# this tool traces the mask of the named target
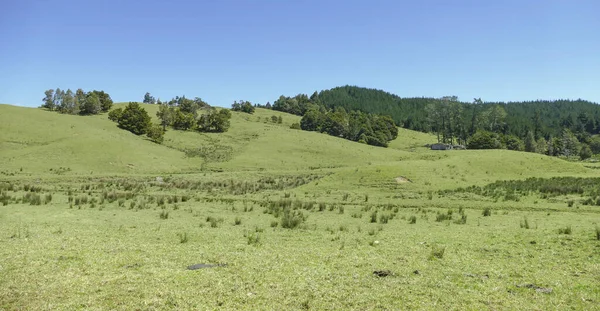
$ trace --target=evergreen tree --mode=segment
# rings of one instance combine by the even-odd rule
[[[45,91],[45,96],[43,99],[44,104],[40,107],[50,110],[54,110],[55,109],[54,102],[54,90],[52,89],[50,89]]]

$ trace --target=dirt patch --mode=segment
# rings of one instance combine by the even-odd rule
[[[396,176],[395,181],[398,183],[410,183],[413,182],[409,179],[405,177],[401,176],[397,177]]]

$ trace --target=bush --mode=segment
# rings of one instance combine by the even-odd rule
[[[600,240],[600,227],[598,226],[596,226],[595,231],[596,235],[596,239],[599,240]]]
[[[501,149],[502,145],[500,140],[498,134],[490,132],[484,131],[477,131],[474,135],[469,138],[467,142],[467,149]]]
[[[162,144],[164,140],[164,133],[163,129],[160,125],[156,124],[151,124],[153,125],[150,125],[147,131],[147,135],[150,139],[152,141],[158,144]]]
[[[159,214],[159,218],[164,220],[169,218],[169,212],[167,211],[163,211]]]
[[[283,214],[281,220],[281,227],[284,228],[293,229],[297,227],[304,222],[306,218],[305,217],[302,213],[301,211],[295,210],[291,211],[289,210],[291,209],[288,208],[284,209]]]
[[[131,132],[137,135],[142,135],[147,133],[151,125],[151,119],[146,110],[139,105],[139,103],[134,102],[130,102],[126,108],[121,113],[117,120],[118,126],[123,129]]]
[[[564,234],[568,235],[572,234],[572,228],[571,226],[567,226],[564,228],[559,228],[558,233],[560,234]]]
[[[417,218],[414,214],[413,216],[410,216],[409,220],[409,224],[416,224]]]
[[[234,101],[234,104],[232,104],[232,111],[238,111],[250,114],[254,113],[255,109],[255,108],[249,101],[245,101],[241,100],[240,102]]]
[[[296,123],[298,122],[294,123],[290,126],[291,129],[300,130],[301,128],[300,123]]]
[[[524,216],[523,221],[520,222],[520,227],[526,229],[530,229],[530,227],[527,217],[525,217]]]
[[[433,245],[432,248],[429,258],[429,260],[438,259],[442,259],[445,253],[445,247],[440,246],[436,245]]]
[[[491,209],[489,208],[485,208],[483,211],[482,215],[485,217],[491,216],[492,214]]]

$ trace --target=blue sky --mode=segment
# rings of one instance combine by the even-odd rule
[[[40,106],[44,90],[59,87],[63,89],[106,90],[116,102],[140,100],[146,91],[164,100],[179,95],[202,98],[212,105],[230,106],[233,101],[242,99],[257,103],[273,102],[278,96],[312,92],[347,84],[383,89],[403,97],[456,95],[465,102],[479,96],[485,101],[582,98],[600,103],[600,0],[545,0],[495,1],[479,0],[399,1],[265,0],[133,1],[121,0],[85,1],[1,0],[0,6],[0,103]]]

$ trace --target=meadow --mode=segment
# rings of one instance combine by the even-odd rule
[[[423,146],[436,140],[432,135],[402,129],[389,148],[373,147],[322,134],[290,129],[300,117],[260,108],[253,115],[233,113],[231,130],[222,134],[168,131],[162,146],[117,128],[105,115],[84,117],[58,114],[36,109],[0,105],[0,289],[0,310],[196,310],[200,309],[247,310],[403,310],[407,309],[500,310],[600,310],[600,194],[596,188],[599,174],[594,163],[571,162],[538,154],[500,150],[431,151]],[[203,263],[217,266],[193,270],[187,267]],[[153,116],[157,106],[144,105]],[[282,123],[272,122],[272,116],[282,117]]]

